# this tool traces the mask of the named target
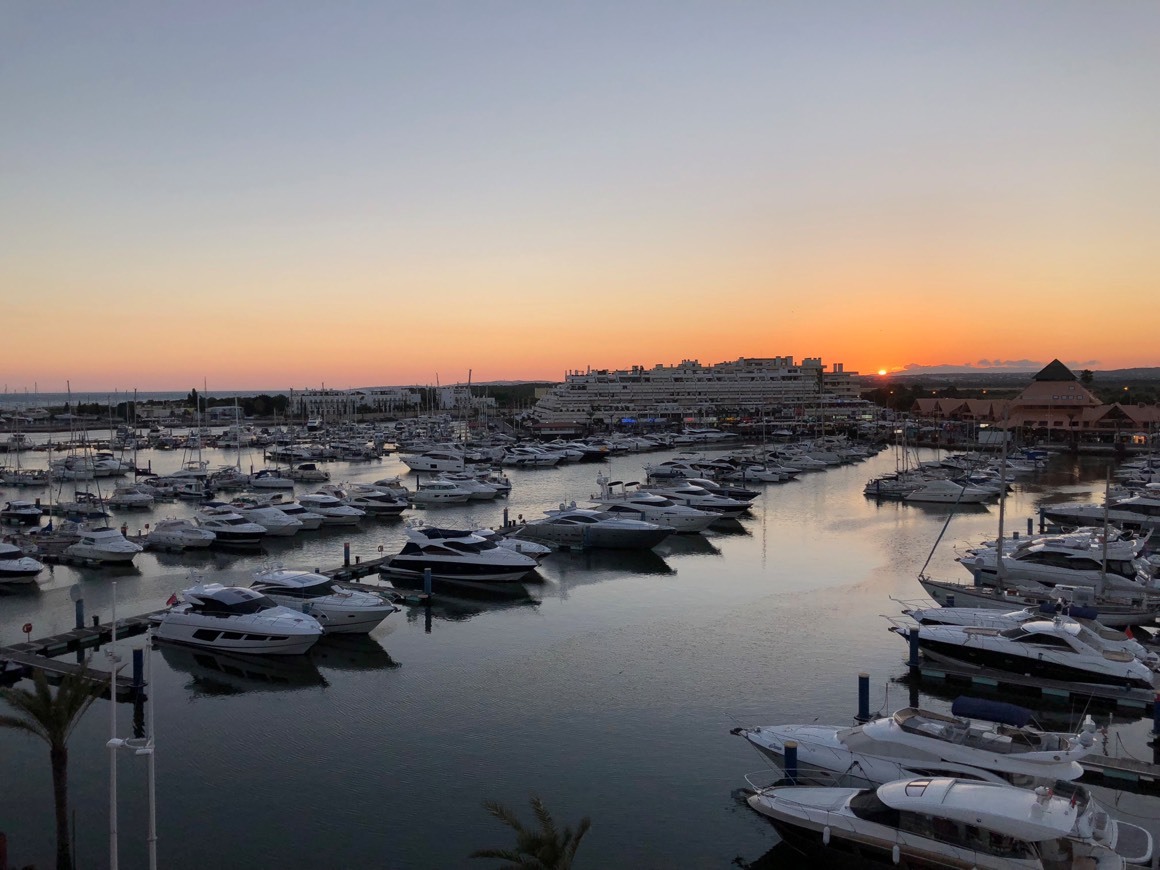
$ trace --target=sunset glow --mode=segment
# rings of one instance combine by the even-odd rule
[[[794,355],[881,376],[915,366],[1036,367],[1057,357],[1076,369],[1156,365],[1155,332],[1160,316],[1158,225],[1160,127],[1151,86],[1160,75],[1159,5],[1062,2],[1049,9],[1020,3],[768,4],[405,5],[356,1],[345,5],[263,7],[219,2],[158,7],[21,4],[8,8],[0,39],[5,103],[3,244],[4,336],[0,359],[6,390],[64,390],[248,389],[561,378],[567,369]]]

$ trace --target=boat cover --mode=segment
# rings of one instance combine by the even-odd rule
[[[960,696],[952,703],[952,715],[960,717],[979,719],[1019,727],[1025,727],[1033,718],[1032,712],[1025,708],[1009,703],[965,696]]]

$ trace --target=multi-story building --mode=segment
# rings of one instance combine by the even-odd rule
[[[863,405],[856,373],[846,372],[840,362],[827,371],[820,358],[805,358],[799,363],[791,357],[747,358],[705,366],[694,360],[685,360],[677,365],[635,366],[626,370],[592,370],[568,372],[564,382],[549,389],[531,411],[543,423],[588,423],[598,425],[643,422],[713,422],[723,418],[784,418],[814,414],[831,418],[841,408]]]

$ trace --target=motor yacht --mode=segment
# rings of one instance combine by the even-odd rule
[[[464,504],[472,497],[472,490],[463,487],[454,482],[436,478],[425,484],[417,484],[416,489],[410,495],[411,504],[426,507],[456,504]]]
[[[184,590],[180,599],[159,617],[156,635],[158,639],[236,653],[275,654],[284,655],[305,653],[323,634],[323,626],[310,615],[277,604],[255,589],[210,583],[197,585]]]
[[[651,549],[674,532],[673,528],[641,520],[620,518],[606,512],[562,504],[558,510],[547,511],[547,517],[529,521],[512,533],[516,536],[558,546],[589,548],[633,549]]]
[[[468,491],[468,501],[484,501],[493,500],[500,494],[500,488],[478,478],[467,472],[445,472],[438,475],[434,480],[438,482],[447,482]]]
[[[1019,543],[1010,549],[1004,548],[1001,559],[997,547],[976,548],[957,558],[970,573],[978,585],[997,585],[1001,574],[1003,582],[1049,593],[1056,585],[1089,586],[1101,591],[1140,592],[1160,592],[1152,575],[1152,567],[1138,557],[1147,539],[1107,541],[1098,545],[1085,536],[1078,540],[1069,536],[1050,536]]]
[[[39,524],[43,511],[36,503],[24,500],[15,500],[6,502],[4,507],[0,511],[0,521],[8,523],[31,525]]]
[[[297,501],[307,510],[323,516],[323,526],[348,526],[355,525],[366,515],[364,511],[346,504],[333,495],[320,491],[299,496]]]
[[[285,472],[285,476],[296,482],[310,483],[315,482],[324,482],[330,479],[329,473],[322,469],[318,468],[317,464],[313,463],[302,463]]]
[[[259,524],[249,521],[230,507],[212,507],[197,513],[195,520],[200,527],[214,532],[216,537],[214,543],[218,545],[241,547],[258,547],[268,534],[266,528]]]
[[[465,455],[461,451],[434,449],[416,454],[407,454],[400,457],[404,464],[413,471],[424,472],[462,471],[466,463]]]
[[[15,584],[34,583],[36,576],[43,569],[44,565],[34,558],[25,555],[15,544],[0,542],[0,584]]]
[[[1050,679],[1154,689],[1155,675],[1150,668],[1126,651],[1091,647],[1081,637],[1081,626],[1074,620],[1058,618],[1030,621],[1009,629],[951,625],[890,626],[905,640],[912,631],[918,633],[918,643],[924,654],[937,661],[951,661],[1023,674],[1031,674]]]
[[[279,508],[263,504],[252,499],[239,498],[229,504],[218,502],[209,502],[206,506],[235,512],[248,521],[262,526],[269,537],[291,537],[304,528],[302,522]]]
[[[256,571],[251,588],[261,593],[277,604],[306,613],[318,620],[326,634],[367,634],[399,608],[376,594],[342,588],[331,578],[323,574],[277,566]]]
[[[631,519],[637,519],[673,528],[676,533],[695,533],[703,531],[721,518],[720,514],[691,507],[676,502],[659,494],[629,488],[639,485],[633,482],[612,481],[602,475],[596,477],[601,492],[592,495],[590,499],[601,511]]]
[[[204,549],[212,545],[217,537],[214,531],[201,527],[191,520],[184,518],[169,518],[157,521],[144,538],[146,545],[168,549]]]
[[[519,581],[539,565],[536,559],[475,535],[471,531],[455,530],[421,526],[408,526],[405,531],[408,539],[400,552],[391,558],[380,570],[384,573],[422,579],[425,569],[430,569],[435,579],[498,583]]]
[[[257,495],[250,495],[242,494],[241,498],[252,498],[254,503],[275,508],[301,523],[304,531],[315,531],[323,525],[324,517],[320,514],[310,511],[294,499],[280,492]]]
[[[952,705],[951,715],[910,707],[898,710],[892,715],[850,727],[812,724],[735,728],[730,732],[745,738],[764,755],[783,767],[787,740],[797,743],[797,776],[800,783],[868,787],[915,775],[952,776],[1030,786],[1080,778],[1084,772],[1079,760],[1095,751],[1095,722],[1087,716],[1079,733],[1047,732],[1031,726],[1032,712],[1015,705],[960,696]]]
[[[1112,819],[1082,786],[1070,783],[1026,789],[998,783],[943,777],[921,777],[894,781],[871,789],[778,785],[756,790],[748,799],[749,806],[770,820],[784,839],[804,850],[821,848],[855,854],[861,862],[912,867],[958,868],[965,870],[1020,867],[1059,870],[1066,868],[1124,868],[1127,863],[1145,864],[1151,859],[1152,836],[1141,827]]]
[[[1160,493],[1150,491],[1137,495],[1111,501],[1108,505],[1094,504],[1066,504],[1044,505],[1042,512],[1047,519],[1065,525],[1085,526],[1107,522],[1129,530],[1152,530],[1160,528]]]
[[[319,491],[336,497],[345,504],[363,511],[370,516],[397,516],[408,508],[410,502],[387,489],[365,484],[353,484],[347,483],[340,486],[330,484],[320,487]]]
[[[563,453],[526,446],[513,447],[506,450],[500,462],[501,466],[521,468],[540,468],[553,467],[559,464],[564,457]]]
[[[140,485],[132,484],[116,487],[111,495],[105,499],[105,504],[114,508],[126,510],[149,510],[155,505],[155,496]]]
[[[294,490],[294,480],[276,468],[263,468],[249,476],[249,486],[256,489]]]
[[[95,527],[91,528],[81,525],[79,539],[65,548],[64,553],[70,557],[100,564],[129,564],[143,548],[139,545],[126,539],[120,530],[106,526]]]
[[[993,490],[959,483],[949,480],[936,478],[925,482],[922,486],[902,496],[903,501],[933,504],[978,504],[995,498],[996,494]]]
[[[678,503],[701,510],[714,512],[720,517],[738,518],[750,510],[750,502],[713,494],[699,485],[686,482],[667,486],[653,485],[639,488],[644,491],[660,495]]]

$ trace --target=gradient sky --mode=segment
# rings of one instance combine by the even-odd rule
[[[852,2],[385,2],[65,2],[9,0],[0,7],[0,378],[8,390],[201,389],[291,388],[510,379],[560,379],[567,369],[780,355],[813,356],[863,372],[923,365],[1063,360],[1097,369],[1160,364],[1160,3],[1107,1]]]

